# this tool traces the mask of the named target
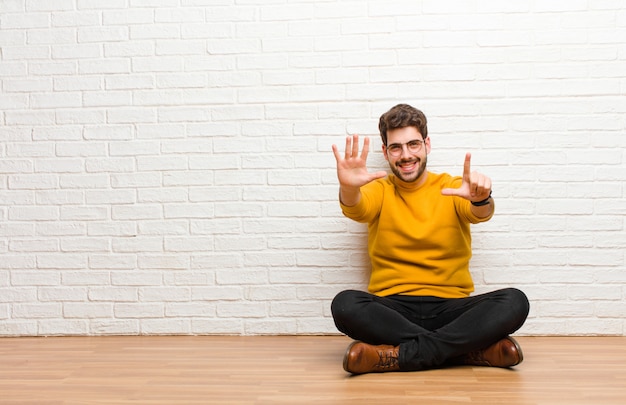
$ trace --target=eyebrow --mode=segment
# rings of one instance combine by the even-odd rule
[[[393,146],[400,146],[404,144],[408,144],[412,142],[419,142],[423,143],[425,141],[418,139],[414,139],[404,143],[393,143],[388,145],[388,147]]]

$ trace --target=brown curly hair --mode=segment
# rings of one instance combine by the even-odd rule
[[[427,119],[423,112],[407,104],[398,104],[383,114],[381,116],[379,120],[379,129],[382,141],[384,145],[387,145],[387,132],[390,130],[407,127],[415,127],[419,131],[424,141],[428,137],[427,125]]]

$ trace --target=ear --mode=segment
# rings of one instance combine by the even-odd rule
[[[431,146],[430,137],[427,137],[424,141],[424,142],[426,149],[426,153],[427,155],[430,154],[431,150]]]
[[[383,155],[386,161],[390,160],[388,158],[387,149],[385,144],[382,144],[382,149]]]

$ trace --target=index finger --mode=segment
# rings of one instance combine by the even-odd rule
[[[464,166],[463,175],[463,179],[465,182],[469,182],[470,178],[471,170],[471,163],[470,165],[471,157],[471,153],[467,152],[465,156]]]
[[[369,153],[369,146],[370,142],[369,137],[365,137],[364,139],[364,143],[361,155],[361,157],[363,160],[367,160],[367,157]]]

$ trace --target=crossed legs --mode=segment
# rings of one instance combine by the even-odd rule
[[[525,321],[529,311],[528,299],[520,290],[509,288],[465,298],[445,299],[434,297],[391,296],[387,297],[379,297],[362,291],[348,290],[339,293],[333,301],[331,308],[335,324],[339,330],[354,339],[372,345],[385,345],[398,346],[398,366],[401,371],[410,371],[421,370],[443,366],[455,362],[461,357],[470,353],[485,349],[519,329]]]

